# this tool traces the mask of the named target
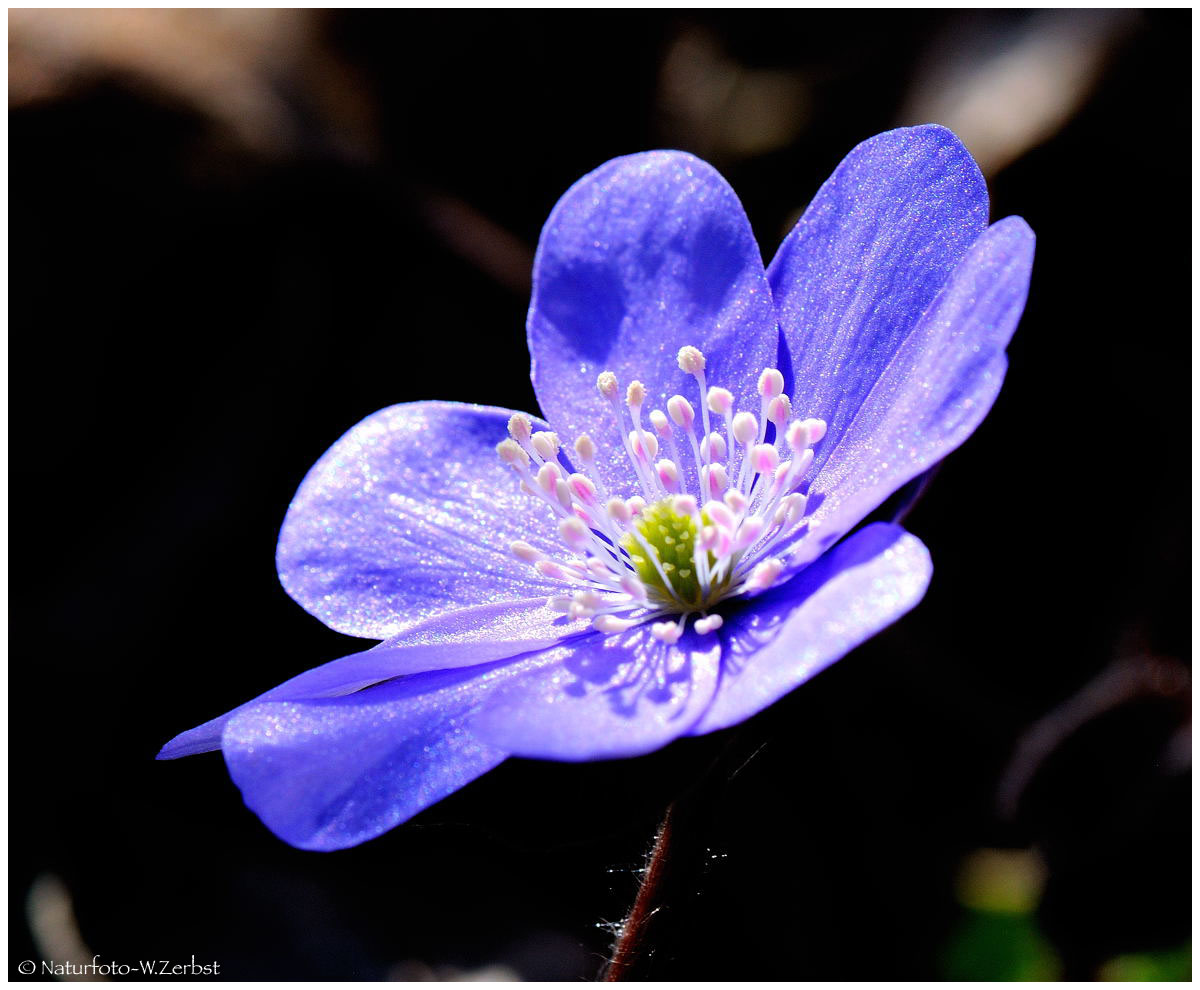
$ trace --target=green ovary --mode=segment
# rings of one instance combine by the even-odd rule
[[[622,538],[621,546],[629,555],[639,578],[648,589],[653,589],[667,599],[674,598],[694,608],[701,608],[717,599],[729,584],[728,575],[710,587],[708,595],[702,600],[699,580],[695,572],[694,549],[697,527],[694,519],[676,512],[670,498],[646,507],[633,525],[649,545],[655,550],[671,586],[670,592],[653,560],[648,558],[645,548],[631,532]],[[710,568],[716,564],[715,555],[708,553],[708,564]],[[702,523],[707,526],[710,521],[702,515]]]

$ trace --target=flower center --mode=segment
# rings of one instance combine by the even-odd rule
[[[643,427],[642,414],[647,392],[641,381],[631,382],[621,403],[619,383],[612,371],[600,374],[596,386],[612,410],[629,464],[632,495],[608,493],[595,467],[597,446],[585,433],[576,439],[573,449],[582,471],[572,471],[555,432],[534,432],[529,418],[517,413],[509,420],[510,438],[497,444],[497,454],[518,474],[523,491],[550,507],[569,554],[550,558],[522,540],[511,545],[513,554],[571,592],[550,599],[550,606],[578,618],[591,618],[596,629],[612,634],[653,619],[651,634],[666,642],[676,642],[695,613],[694,629],[703,635],[719,629],[723,618],[710,610],[725,599],[765,591],[780,575],[783,563],[769,554],[799,528],[806,510],[806,496],[797,490],[813,459],[812,446],[825,435],[825,423],[818,419],[791,420],[791,401],[783,392],[783,377],[777,369],[765,369],[759,379],[760,411],[733,413],[734,398],[727,389],[707,386],[704,354],[689,345],[678,352],[678,367],[695,378],[700,392],[702,430],[697,438],[695,410],[685,397],[676,394],[666,403],[667,412],[649,412],[650,431]],[[691,450],[691,466],[679,456],[684,445]],[[774,428],[774,439],[767,441],[768,424]],[[658,458],[664,444],[671,456]]]
[[[701,571],[711,576],[718,561],[711,551],[698,556],[695,547],[698,525],[696,518],[677,511],[673,499],[665,499],[644,509],[633,526],[643,539],[639,540],[633,533],[628,533],[621,539],[621,547],[627,554],[639,579],[648,587],[667,597],[673,596],[698,612],[719,601],[728,587],[730,579],[728,574],[716,580],[701,581]],[[700,526],[710,526],[713,522],[705,513],[701,513]],[[643,542],[649,545],[649,554],[643,547]]]

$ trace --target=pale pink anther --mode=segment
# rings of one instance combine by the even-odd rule
[[[585,549],[590,542],[590,532],[585,524],[578,517],[572,516],[562,520],[559,525],[559,531],[564,541],[572,550],[581,551]]]
[[[660,410],[655,409],[648,415],[652,426],[659,436],[666,440],[672,435],[672,431],[670,423],[666,415]]]
[[[623,591],[637,601],[646,601],[646,588],[637,576],[627,571],[620,579],[619,583]]]
[[[619,498],[613,497],[608,500],[605,507],[608,514],[613,520],[621,524],[627,524],[631,519],[633,514],[632,511],[626,502]]]
[[[712,525],[703,526],[695,539],[694,547],[702,552],[711,550],[716,544],[719,536],[717,528]]]
[[[593,627],[604,634],[613,634],[625,631],[639,624],[640,620],[632,619],[623,619],[610,615],[597,615],[592,620]]]
[[[634,495],[625,502],[633,516],[641,515],[646,506],[646,501],[641,495]]]
[[[701,635],[707,635],[719,629],[723,624],[723,619],[721,615],[717,614],[713,614],[696,620],[694,624],[694,628],[697,633]]]
[[[555,494],[558,500],[564,509],[572,509],[573,505],[571,490],[565,479],[559,478],[556,483],[555,488]]]
[[[705,467],[702,471],[702,481],[705,490],[704,494],[711,498],[720,498],[721,494],[728,488],[728,475],[722,463],[715,463]]]
[[[758,433],[758,420],[752,413],[742,412],[733,417],[732,426],[733,435],[737,442],[747,447],[753,441]]]
[[[807,427],[809,444],[816,444],[826,435],[827,429],[827,425],[824,420],[817,418],[811,418],[804,421]]]
[[[806,448],[810,442],[810,438],[808,421],[794,421],[787,428],[785,436],[788,443],[793,449],[798,451]]]
[[[743,521],[736,534],[733,544],[734,553],[745,549],[755,543],[761,535],[765,526],[765,520],[760,516],[752,516]]]
[[[719,529],[732,530],[736,524],[736,519],[729,507],[720,501],[713,500],[706,503],[703,508],[704,513]]]
[[[743,591],[747,594],[756,594],[769,588],[773,585],[781,572],[783,565],[779,560],[772,558],[761,562],[754,567],[743,586]]]
[[[672,461],[665,459],[657,462],[655,466],[659,479],[666,491],[670,493],[680,493],[680,481],[678,468]]]
[[[687,399],[680,395],[675,395],[667,402],[667,410],[672,420],[685,431],[690,431],[694,422],[695,416],[694,409]]]
[[[536,477],[538,485],[544,491],[551,494],[556,494],[557,488],[557,483],[561,478],[561,470],[555,462],[547,462],[540,467],[537,473]]]
[[[729,507],[731,511],[738,515],[742,515],[745,511],[748,504],[746,496],[739,489],[731,489],[724,494],[723,501]]]
[[[682,634],[682,630],[680,626],[673,622],[656,622],[651,625],[651,635],[656,639],[669,644],[676,643],[680,638]]]
[[[540,560],[534,565],[537,571],[544,576],[553,580],[564,581],[568,579],[568,575],[565,569],[556,562],[548,560]]]
[[[649,462],[656,458],[659,448],[658,441],[654,434],[644,431],[630,431],[629,436],[629,442],[635,456]]]
[[[802,518],[806,509],[807,499],[805,495],[801,493],[794,493],[785,500],[787,513],[786,520],[789,525],[794,525]]]
[[[596,486],[587,476],[577,473],[572,473],[567,480],[572,492],[584,505],[591,506],[597,504]]]
[[[724,461],[727,453],[727,449],[725,441],[721,435],[716,433],[709,433],[700,443],[701,454],[710,462]]]
[[[692,517],[696,515],[698,511],[698,505],[694,496],[687,494],[683,494],[677,496],[673,501],[673,507],[676,513],[683,516]]]
[[[543,558],[544,555],[533,547],[528,542],[518,540],[510,544],[510,550],[516,558],[528,563],[535,563]]]
[[[770,400],[767,407],[767,419],[779,429],[785,425],[791,417],[792,413],[790,398],[786,395],[777,395]]]
[[[715,387],[708,390],[707,396],[708,408],[716,415],[723,416],[732,410],[734,400],[731,392],[721,387]]]
[[[556,433],[546,431],[540,431],[533,434],[530,441],[533,448],[539,456],[548,461],[556,458],[560,447],[559,440]]]
[[[779,464],[779,456],[777,448],[772,444],[758,444],[750,451],[750,464],[753,470],[760,474],[766,475],[775,471]]]
[[[784,381],[782,373],[778,369],[768,368],[761,373],[758,383],[758,389],[760,396],[770,399],[780,395],[783,391]]]

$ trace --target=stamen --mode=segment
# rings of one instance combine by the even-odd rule
[[[509,420],[508,427],[511,435],[517,442],[523,445],[530,440],[532,425],[530,419],[522,413],[515,413]]]
[[[556,560],[521,539],[509,544],[510,553],[545,576],[574,590],[547,600],[552,610],[591,621],[597,631],[609,636],[645,623],[652,638],[669,645],[680,640],[690,618],[701,636],[723,627],[723,617],[708,610],[730,596],[757,594],[772,586],[783,572],[783,561],[766,556],[802,523],[808,502],[796,488],[814,460],[812,446],[826,434],[826,424],[816,417],[793,422],[781,372],[766,367],[757,380],[761,411],[734,413],[734,393],[720,386],[707,387],[705,357],[696,347],[685,346],[677,353],[678,368],[697,379],[703,430],[697,435],[695,406],[682,395],[671,396],[664,411],[651,409],[645,429],[641,420],[649,391],[640,380],[630,381],[622,399],[616,374],[607,370],[596,378],[597,391],[609,404],[640,494],[609,495],[595,470],[601,452],[589,434],[579,434],[572,445],[580,471],[568,475],[558,460],[563,443],[551,430],[534,432],[531,418],[517,412],[509,420],[510,437],[497,445],[497,456],[516,471],[521,489],[545,502],[555,515],[560,537],[569,553]],[[688,493],[673,425],[688,435],[700,487],[698,497]],[[724,420],[723,432],[710,428],[710,413]],[[765,442],[768,424],[774,425],[774,442]],[[660,446],[667,447],[671,456],[659,458]]]
[[[510,550],[514,556],[523,561],[532,564],[542,559],[544,555],[525,541],[514,541],[510,546]]]
[[[779,396],[783,392],[784,380],[782,373],[778,369],[768,368],[761,373],[758,383],[758,391],[760,396],[769,399]]]
[[[545,431],[532,434],[531,443],[537,454],[545,461],[551,461],[557,458],[560,445],[556,433]]]

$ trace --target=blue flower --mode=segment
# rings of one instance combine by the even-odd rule
[[[220,749],[249,807],[283,840],[319,851],[353,846],[395,826],[513,755],[571,761],[630,756],[739,723],[777,700],[915,606],[932,575],[926,548],[896,524],[857,525],[890,495],[963,442],[986,415],[1002,384],[1006,346],[1025,304],[1034,238],[1024,221],[1012,216],[989,227],[986,184],[955,135],[933,125],[883,133],[855,148],[821,189],[766,270],[743,210],[731,188],[709,165],[683,152],[650,152],[613,160],[577,182],[554,208],[539,241],[528,327],[533,383],[545,418],[459,402],[416,402],[383,409],[352,428],[313,467],[288,508],[276,558],[283,586],[303,607],[335,630],[384,642],[306,672],[166,744],[160,759]]]

